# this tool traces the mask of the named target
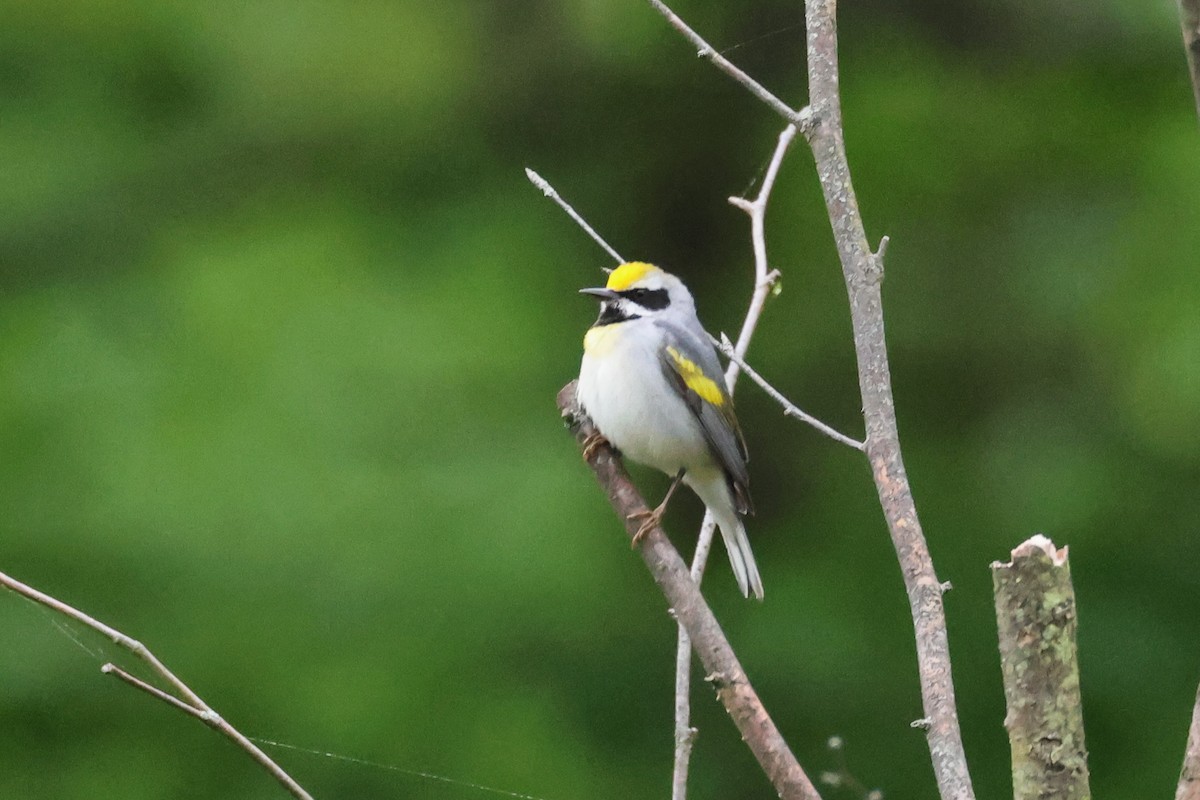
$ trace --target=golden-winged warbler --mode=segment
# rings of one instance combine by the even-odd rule
[[[739,588],[744,596],[764,597],[761,579],[740,517],[753,511],[748,489],[747,453],[715,350],[697,316],[692,295],[677,277],[651,264],[630,261],[611,271],[605,287],[580,290],[600,300],[600,315],[585,336],[577,398],[603,438],[631,460],[659,469],[675,478],[661,505],[648,514],[634,541],[659,522],[670,496],[680,481],[696,493],[714,517],[721,532]]]

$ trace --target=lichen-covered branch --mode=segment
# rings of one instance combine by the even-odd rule
[[[1198,689],[1195,704],[1193,709],[1182,769],[1176,791],[1175,800],[1200,800],[1200,689]]]
[[[1002,670],[1007,708],[1005,723],[1011,745],[1014,800],[1086,800],[1091,797],[1084,734],[1076,644],[1077,612],[1066,547],[1058,551],[1046,537],[1038,534],[1014,549],[1010,563],[993,562],[992,568]]]
[[[751,685],[733,650],[694,581],[687,565],[659,527],[655,526],[642,539],[637,549],[664,595],[675,618],[687,632],[694,651],[706,671],[706,677],[782,800],[819,800],[819,794],[797,761]],[[649,510],[614,451],[605,443],[584,448],[586,460],[632,540],[641,524],[633,515]],[[573,380],[558,393],[557,404],[569,428],[581,446],[597,431],[578,405],[575,392],[576,385]]]

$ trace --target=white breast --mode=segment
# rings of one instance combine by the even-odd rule
[[[627,457],[672,475],[680,469],[699,470],[713,463],[700,424],[664,376],[657,351],[662,342],[656,328],[648,321],[635,320],[591,329],[586,337],[578,388],[579,400],[602,434]]]

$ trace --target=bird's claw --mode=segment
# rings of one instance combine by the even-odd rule
[[[609,444],[606,438],[597,431],[594,431],[586,437],[583,443],[582,456],[585,461],[589,461],[597,449],[601,447]]]
[[[631,541],[631,548],[636,548],[649,532],[660,525],[665,508],[661,506],[653,510],[643,510],[635,512],[629,515],[629,519],[643,519],[642,523],[634,534]]]

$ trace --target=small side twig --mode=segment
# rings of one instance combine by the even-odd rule
[[[739,356],[728,337],[723,334],[721,338],[710,337],[719,350],[729,358],[731,362],[740,365],[747,375],[783,408],[785,415],[797,418],[832,439],[860,451],[865,452],[866,444],[842,433],[803,411],[785,397]]]
[[[99,633],[135,655],[175,691],[173,695],[149,684],[112,664],[105,664],[101,669],[105,674],[109,674],[186,713],[199,719],[234,742],[284,787],[292,796],[301,800],[312,800],[312,796],[259,748],[227,722],[166,667],[151,651],[138,641],[99,621],[74,607],[0,572],[0,585],[30,600],[67,617]]]
[[[203,721],[207,721],[203,712],[168,693],[146,682],[110,662],[101,666],[101,673],[110,674],[126,683],[175,708],[180,711]]]
[[[782,800],[819,800],[819,794],[793,755],[751,684],[719,624],[692,578],[688,567],[659,526],[655,526],[641,540],[637,548],[677,620],[686,630],[693,644],[693,648],[720,700]],[[637,519],[649,512],[648,507],[626,472],[620,458],[606,443],[583,447],[597,431],[576,401],[576,384],[573,380],[558,393],[557,404],[569,428],[584,452],[587,462],[631,539],[637,535],[641,524]]]
[[[1175,800],[1200,800],[1200,689],[1198,689],[1191,719],[1182,768],[1175,795]]]
[[[649,0],[650,4],[679,32],[697,48],[697,55],[710,61],[714,66],[740,83],[763,102],[786,120],[797,125],[806,132],[812,121],[810,110],[806,107],[799,110],[793,109],[723,56],[660,0]]]
[[[1179,0],[1182,33],[1187,61],[1198,117],[1200,117],[1200,0]]]
[[[625,262],[621,255],[605,241],[570,204],[566,202],[550,183],[531,168],[526,168],[525,172],[527,177],[544,195],[552,200],[561,208],[598,244],[619,264]]]
[[[991,564],[1007,712],[1004,720],[1011,744],[1014,800],[1091,800],[1081,705],[1080,682],[1076,643],[1077,613],[1066,548],[1059,550],[1045,536],[1035,535],[1012,551],[1010,562]]]

